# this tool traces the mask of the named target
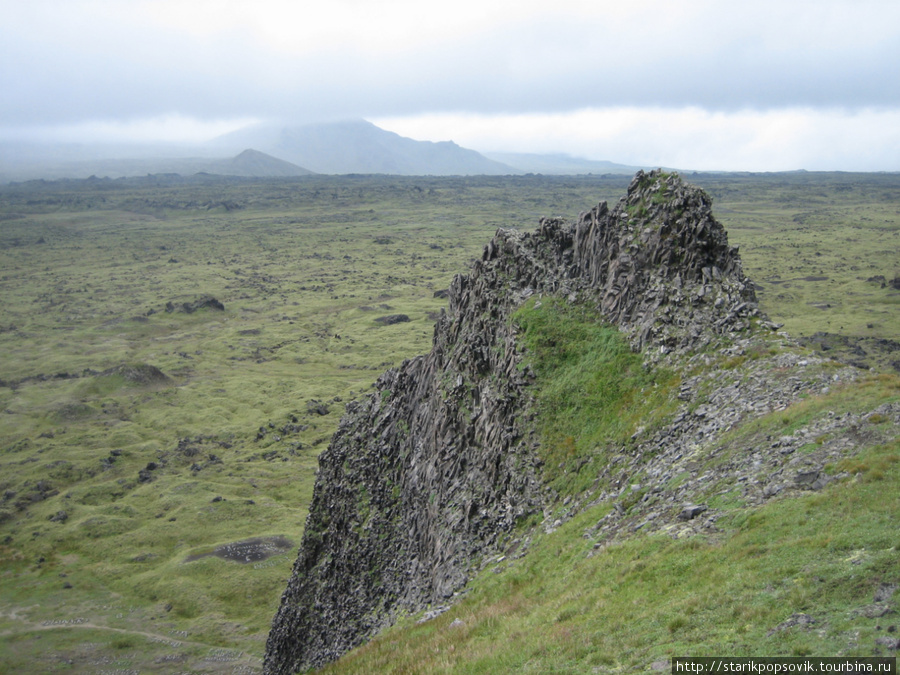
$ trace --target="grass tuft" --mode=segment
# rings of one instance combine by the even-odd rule
[[[667,369],[644,367],[641,355],[633,352],[618,328],[603,321],[591,307],[545,296],[542,300],[529,300],[513,317],[518,325],[527,360],[537,375],[539,423],[546,479],[560,494],[574,494],[587,488],[597,473],[597,466],[607,460],[606,448],[619,446],[628,442],[638,427],[649,428],[675,408],[671,394],[679,379]]]

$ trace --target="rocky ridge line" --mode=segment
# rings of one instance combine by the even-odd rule
[[[701,348],[724,336],[739,337],[758,313],[753,286],[743,275],[737,250],[729,247],[724,229],[712,216],[710,199],[699,189],[685,184],[676,174],[638,172],[624,197],[611,211],[604,202],[571,223],[558,219],[542,219],[536,232],[499,229],[468,276],[457,275],[450,287],[449,307],[436,324],[431,351],[383,374],[368,398],[350,404],[328,449],[320,457],[320,466],[300,551],[267,642],[264,672],[279,674],[323,665],[365,641],[400,615],[443,603],[461,590],[471,574],[500,549],[520,518],[543,511],[548,497],[541,483],[530,388],[533,376],[522,360],[511,315],[529,296],[546,292],[590,303],[628,335],[635,347],[658,356]]]

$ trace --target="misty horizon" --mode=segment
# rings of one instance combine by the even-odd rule
[[[651,0],[638,6],[565,0],[552,4],[503,0],[430,5],[393,0],[370,7],[339,0],[322,7],[274,0],[228,3],[159,0],[98,6],[86,0],[18,2],[2,0],[0,142],[83,144],[202,143],[254,123],[290,126],[363,118],[388,131],[420,141],[449,142],[480,152],[556,153],[633,165],[690,167],[699,170],[795,170],[900,171],[900,87],[895,64],[900,62],[900,6],[874,0],[767,0],[743,6],[688,1],[677,5]]]

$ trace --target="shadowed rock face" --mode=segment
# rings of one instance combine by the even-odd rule
[[[499,230],[469,274],[456,277],[451,285],[449,308],[436,323],[432,351],[383,374],[368,398],[350,404],[328,449],[323,453],[300,551],[267,642],[264,672],[278,674],[323,665],[363,642],[400,615],[443,602],[460,590],[483,558],[496,552],[519,519],[542,509],[544,501],[529,385],[533,376],[522,364],[511,313],[533,294],[552,293],[594,304],[599,312],[629,335],[635,348],[665,351],[698,348],[717,335],[741,331],[758,311],[752,285],[743,275],[736,249],[729,247],[724,229],[712,216],[708,196],[673,175],[639,172],[614,210],[602,203],[573,222],[544,218],[536,232]]]

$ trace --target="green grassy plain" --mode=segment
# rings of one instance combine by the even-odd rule
[[[778,321],[794,336],[807,336],[819,331],[863,338],[887,338],[896,340],[900,334],[899,289],[882,288],[881,276],[887,283],[900,276],[900,181],[896,174],[820,174],[803,172],[794,174],[698,176],[695,182],[706,189],[714,199],[714,213],[727,229],[732,243],[740,246],[745,270],[758,286],[762,309]]]
[[[475,260],[497,227],[533,228],[541,215],[576,216],[599,201],[619,199],[629,180],[620,176],[457,178],[347,176],[258,181],[162,177],[116,181],[31,183],[0,188],[0,661],[3,672],[258,672],[266,634],[288,576],[302,532],[319,452],[325,448],[347,401],[364,393],[383,370],[430,348],[434,317],[446,301],[434,295]],[[365,650],[360,672],[395,653],[397,672],[503,672],[583,672],[637,666],[696,644],[723,647],[757,639],[783,593],[814,593],[816,577],[833,578],[851,603],[865,591],[844,580],[845,545],[810,572],[819,544],[809,543],[809,560],[780,539],[765,546],[785,552],[785,565],[806,580],[799,590],[764,568],[736,568],[747,527],[725,542],[669,542],[655,539],[622,546],[602,562],[586,557],[577,519],[541,541],[514,568],[480,579],[460,611],[403,633],[401,626]],[[747,274],[759,284],[762,308],[795,335],[826,331],[856,337],[900,339],[900,292],[868,278],[897,276],[900,177],[890,175],[792,174],[763,176],[706,175],[687,178],[711,191],[715,212],[742,253]],[[775,583],[770,600],[751,603],[744,636],[726,634],[706,602],[722,607],[715,575],[689,574],[716,561],[746,578],[732,589],[740,597]],[[287,537],[292,546],[274,546],[269,557],[243,563],[209,554],[228,543],[257,538]],[[638,610],[634,593],[670,573],[674,553],[690,562],[661,602]],[[880,525],[871,525],[854,550],[874,551],[865,564],[881,565],[890,546]],[[836,515],[817,504],[802,516],[777,509],[759,519],[802,519],[822,528]],[[586,657],[599,634],[621,635],[608,626],[619,626],[636,640],[633,660],[623,659],[620,637]],[[847,492],[847,498],[896,514],[896,502]],[[894,485],[894,463],[875,458],[882,468],[872,487]],[[208,295],[225,305],[187,313],[178,308]],[[795,652],[838,644],[828,641],[786,645]],[[410,321],[382,326],[376,318],[405,313]],[[465,631],[442,630],[455,616],[465,622]],[[546,643],[535,642],[533,632],[552,624]],[[593,593],[581,599],[571,594],[588,583]],[[565,575],[548,571],[570,558]],[[702,635],[686,617],[701,615]]]

